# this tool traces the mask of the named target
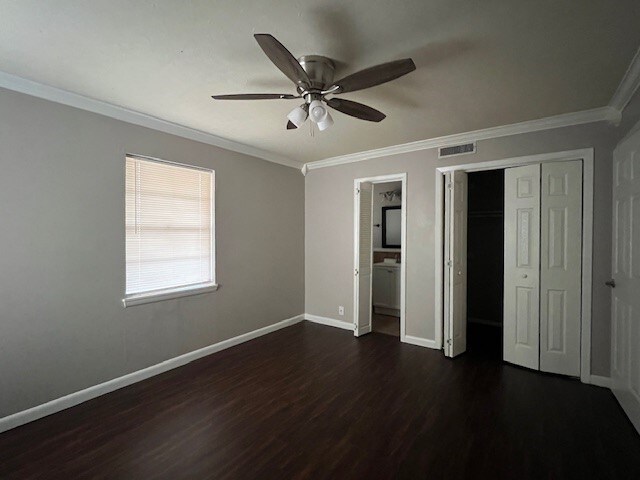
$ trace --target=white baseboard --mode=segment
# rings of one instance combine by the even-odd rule
[[[74,406],[97,397],[114,391],[184,365],[198,359],[245,342],[303,321],[305,317],[303,314],[267,326],[202,348],[179,356],[117,378],[84,389],[17,413],[0,418],[0,433],[41,418]]]
[[[402,342],[418,346],[425,347],[433,349],[440,349],[436,341],[408,335],[403,336],[401,339]]]
[[[640,402],[638,398],[633,395],[629,390],[625,390],[611,389],[619,403],[631,422],[640,434]]]
[[[305,313],[304,318],[311,322],[353,331],[355,329],[352,323],[325,317]],[[418,346],[434,349],[440,349],[436,341],[413,336],[406,335],[400,338],[402,342]],[[369,333],[364,331],[360,334]]]
[[[369,325],[370,326],[366,326],[356,331],[356,335],[359,336],[361,336],[371,332],[372,331],[372,327]],[[354,327],[354,331],[356,330]]]
[[[612,385],[611,382],[611,378],[609,377],[594,375],[590,375],[588,383],[601,387],[609,388],[610,389]]]
[[[344,321],[310,314],[304,313],[304,319],[311,322],[339,328],[354,331],[354,324],[349,322]]]

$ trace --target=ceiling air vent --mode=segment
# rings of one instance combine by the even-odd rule
[[[439,148],[438,158],[446,158],[446,157],[476,153],[476,142],[452,146],[442,147]]]

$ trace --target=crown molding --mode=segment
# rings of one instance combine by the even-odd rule
[[[512,124],[434,138],[333,157],[304,164],[282,155],[231,140],[132,110],[0,71],[0,87],[105,116],[133,124],[251,156],[274,163],[298,169],[305,175],[309,170],[371,159],[391,155],[411,152],[472,141],[483,140],[601,121],[617,124],[621,121],[621,112],[640,85],[640,49],[639,49],[611,101],[609,106]]]
[[[621,112],[613,107],[608,106],[599,108],[564,114],[518,123],[428,139],[392,146],[333,157],[322,160],[306,163],[302,172],[315,169],[356,162],[387,156],[464,143],[559,128],[595,122],[604,121],[617,125],[621,119]]]
[[[118,120],[188,139],[222,148],[293,168],[300,169],[301,163],[280,155],[205,132],[122,107],[40,83],[21,77],[0,71],[0,87],[76,108],[106,116]]]
[[[609,106],[622,112],[640,86],[640,47],[636,52],[623,78],[611,99]]]

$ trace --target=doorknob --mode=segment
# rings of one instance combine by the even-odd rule
[[[610,281],[605,282],[605,285],[610,286],[608,287],[614,288],[616,287],[616,283],[614,279],[608,280]]]
[[[526,278],[524,279],[528,278],[528,275],[526,274],[524,274],[523,273],[522,278]]]

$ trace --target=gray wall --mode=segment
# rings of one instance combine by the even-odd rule
[[[5,90],[0,90],[0,413],[1,417],[217,342],[303,313],[304,265],[304,179],[298,170]],[[222,285],[218,292],[123,309],[121,301],[125,289],[124,152],[141,154],[216,169],[217,280]]]
[[[406,334],[432,340],[435,336],[434,302],[435,278],[434,200],[435,196],[435,167],[592,147],[595,153],[593,300],[592,343],[592,373],[599,375],[608,375],[610,362],[610,292],[604,285],[610,274],[611,240],[611,158],[616,136],[616,128],[604,123],[599,123],[482,141],[478,143],[478,154],[456,157],[447,161],[437,160],[437,151],[433,149],[391,156],[309,171],[305,179],[305,309],[307,313],[338,319],[337,307],[342,304],[346,309],[343,320],[353,321],[353,182],[355,178],[403,172],[407,172],[407,251],[402,254],[407,270]]]
[[[609,375],[610,293],[603,285],[610,272],[611,152],[616,143],[640,118],[640,96],[638,92],[628,106],[620,129],[599,123],[479,142],[479,154],[446,162],[438,160],[435,149],[310,171],[305,180],[297,170],[6,90],[0,91],[0,372],[0,417],[16,412],[234,336],[289,318],[304,312],[338,319],[337,305],[346,306],[345,321],[352,319],[353,178],[401,172],[408,172],[407,298],[407,334],[425,338],[434,338],[434,170],[436,166],[590,147],[595,147],[595,199],[592,373]],[[216,169],[217,277],[222,289],[214,293],[123,309],[121,302],[125,284],[124,261],[124,153],[137,153]]]

